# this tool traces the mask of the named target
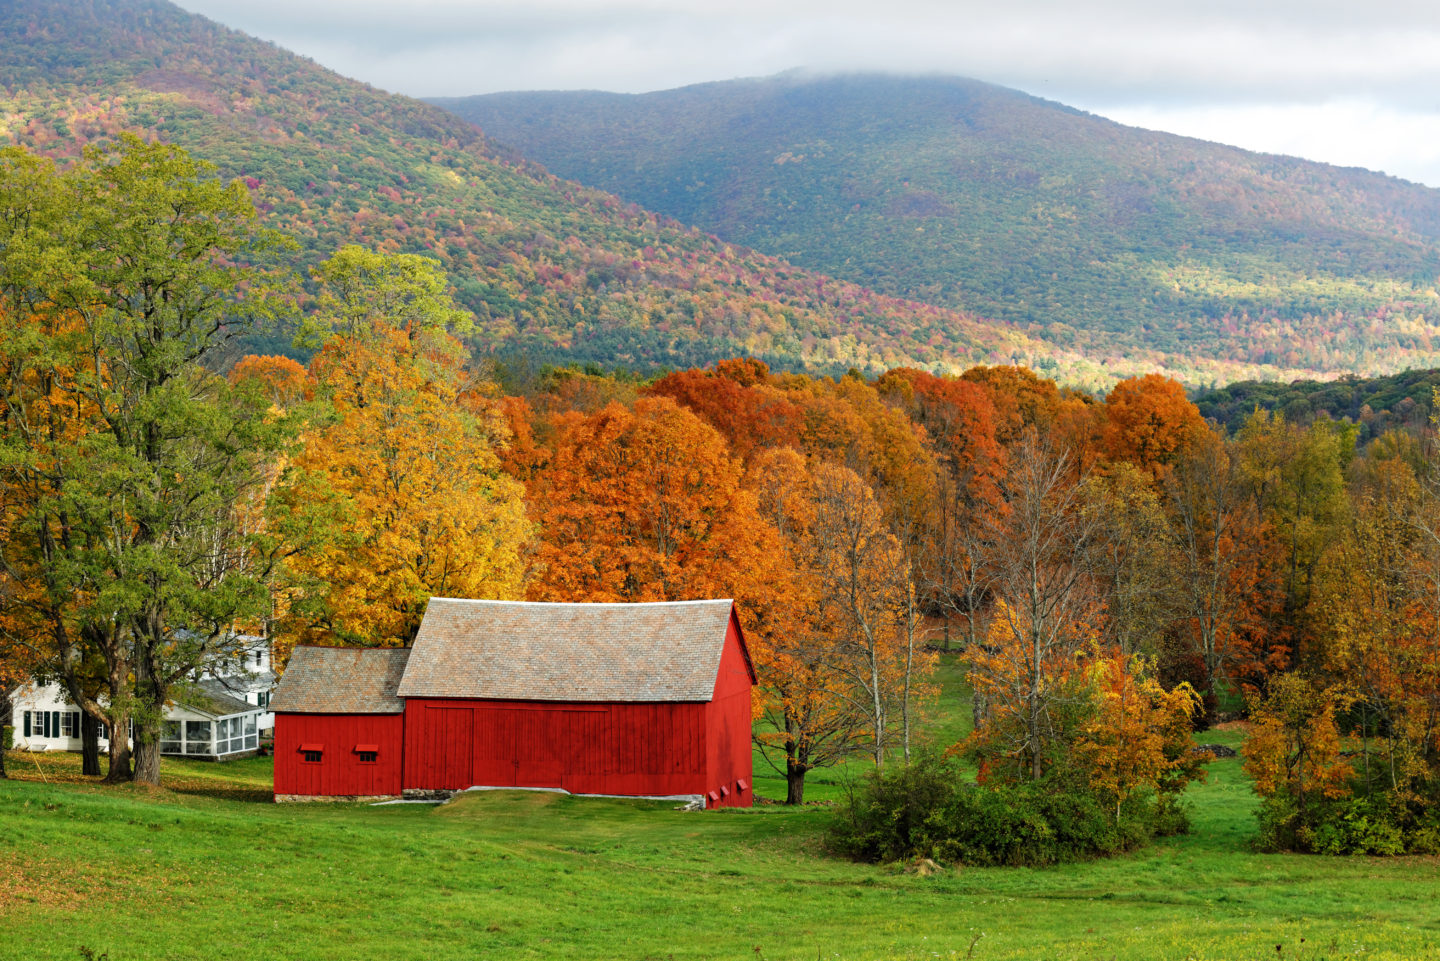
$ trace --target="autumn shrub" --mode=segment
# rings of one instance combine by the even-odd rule
[[[1375,758],[1390,747],[1392,739],[1371,737],[1368,752],[1342,751],[1342,727],[1337,721],[1336,692],[1296,673],[1276,679],[1267,698],[1253,702],[1253,732],[1244,750],[1246,767],[1262,800],[1257,812],[1259,831],[1255,846],[1268,851],[1284,850],[1336,855],[1440,854],[1440,804],[1423,768],[1406,783],[1395,777],[1378,777]]]
[[[928,755],[870,776],[843,807],[831,830],[832,846],[847,855],[866,861],[896,861],[925,856],[942,862],[978,865],[1041,865],[1105,857],[1133,849],[1156,835],[1175,833],[1188,827],[1179,804],[1162,801],[1152,792],[1138,792],[1127,797],[1116,813],[1109,798],[1090,788],[1086,779],[1056,772],[1035,782],[979,785],[965,777],[958,761],[944,756]]]

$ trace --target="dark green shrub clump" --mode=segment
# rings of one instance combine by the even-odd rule
[[[1285,850],[1334,855],[1362,855],[1440,854],[1440,810],[1406,803],[1387,793],[1322,800],[1311,799],[1303,813],[1290,794],[1278,793],[1264,799],[1257,814],[1261,826],[1256,845],[1260,850],[1279,851]]]
[[[1029,783],[983,786],[970,782],[950,759],[927,755],[907,765],[896,765],[879,777],[872,774],[841,810],[830,834],[834,846],[850,856],[869,861],[893,861],[923,857],[948,862],[981,865],[1042,865],[1114,855],[1137,847],[1156,835],[1182,833],[1189,825],[1176,803],[1158,804],[1153,795],[1135,795],[1117,811],[1080,785],[1056,776]]]

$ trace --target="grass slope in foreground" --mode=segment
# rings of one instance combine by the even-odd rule
[[[222,765],[166,760],[167,790],[106,789],[92,784],[42,783],[30,755],[10,754],[11,772],[30,780],[0,783],[0,959],[79,959],[81,946],[115,960],[204,958],[208,961],[501,958],[998,959],[1416,959],[1434,955],[1440,934],[1433,898],[1440,875],[1437,859],[1339,859],[1250,853],[1253,797],[1235,759],[1214,763],[1209,782],[1191,790],[1196,831],[1115,860],[1042,869],[960,869],[928,877],[827,858],[822,833],[831,808],[766,806],[747,811],[681,814],[668,805],[513,792],[476,794],[446,806],[275,805],[268,803],[269,762],[258,759]],[[938,723],[954,731],[967,707],[953,692]],[[52,779],[79,761],[55,756],[38,759]],[[761,794],[778,794],[779,782],[761,779]]]

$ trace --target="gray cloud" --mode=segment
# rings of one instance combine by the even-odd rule
[[[716,79],[770,74],[797,67],[955,73],[1001,83],[1088,109],[1200,135],[1262,149],[1286,149],[1328,161],[1312,152],[1337,139],[1315,124],[1356,123],[1350,143],[1370,139],[1364,160],[1337,158],[1440,185],[1440,162],[1418,158],[1406,130],[1429,135],[1440,112],[1440,5],[1392,0],[1213,0],[1183,4],[1161,0],[1018,0],[1007,5],[948,0],[734,0],[722,6],[711,0],[411,0],[403,5],[387,0],[181,0],[186,8],[280,43],[349,76],[411,95],[458,95],[518,89],[589,88],[636,92]],[[1271,136],[1280,148],[1256,142],[1255,132],[1279,134],[1274,125],[1294,127],[1293,136]]]

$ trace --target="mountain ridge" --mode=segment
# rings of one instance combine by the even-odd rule
[[[313,264],[346,242],[438,257],[464,303],[482,322],[477,348],[489,353],[521,353],[545,362],[595,361],[644,369],[695,364],[741,353],[756,354],[780,366],[826,371],[915,363],[942,369],[982,362],[1017,362],[1096,371],[1099,365],[1012,329],[965,314],[888,297],[740,248],[606,194],[565,181],[492,142],[474,127],[430,105],[341,77],[312,61],[159,0],[18,0],[0,9],[0,143],[16,143],[63,158],[128,130],[176,143],[217,165],[223,177],[243,177],[267,223],[295,237],[302,247],[300,266]],[[282,351],[285,342],[274,337],[248,347]]]
[[[991,316],[1090,356],[1136,356],[1148,350],[1234,363],[1302,367],[1313,374],[1380,373],[1437,362],[1440,329],[1430,320],[1440,303],[1440,191],[1381,174],[1254,152],[1122,125],[1056,102],[966,78],[877,74],[786,75],[635,94],[540,92],[433,99],[546,167],[742,243],[887,293]]]

